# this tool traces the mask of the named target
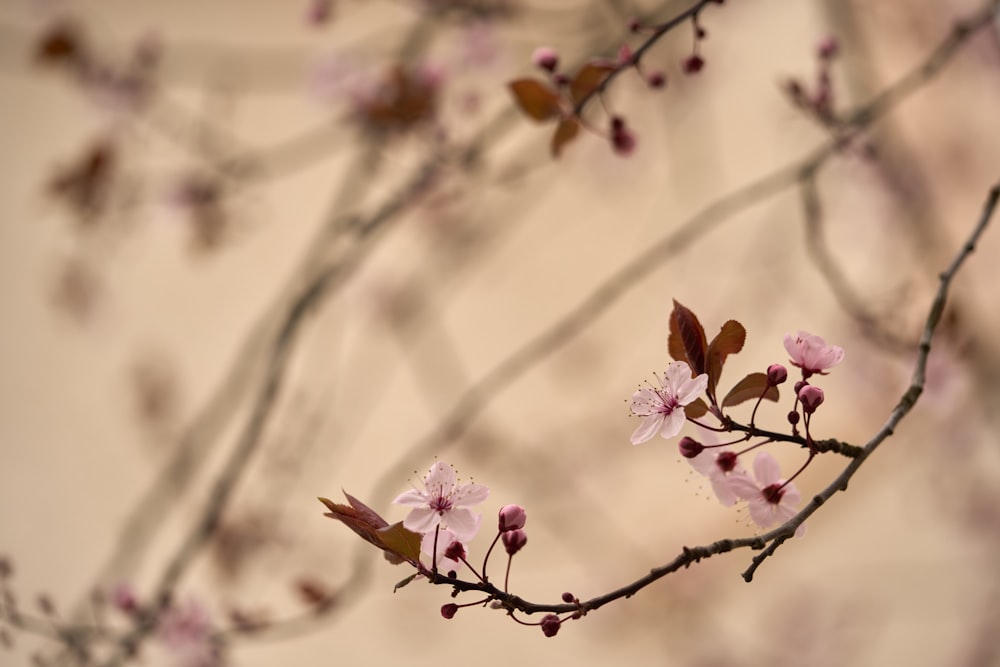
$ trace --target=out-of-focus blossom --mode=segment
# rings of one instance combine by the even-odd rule
[[[794,337],[790,334],[786,334],[784,338],[784,346],[790,357],[792,363],[803,370],[803,374],[807,377],[812,374],[821,374],[840,363],[844,357],[844,351],[841,347],[827,344],[823,338],[800,330]]]

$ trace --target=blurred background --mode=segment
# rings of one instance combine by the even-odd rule
[[[162,3],[0,0],[0,254],[0,449],[0,555],[6,558],[0,664],[105,664],[131,627],[130,608],[146,605],[167,581],[176,635],[162,628],[143,641],[137,659],[147,665],[430,665],[457,658],[479,664],[838,665],[998,665],[1000,516],[998,230],[992,227],[957,279],[930,361],[927,389],[916,408],[841,494],[809,520],[806,538],[786,543],[748,585],[740,578],[753,554],[742,550],[698,564],[565,627],[553,640],[487,609],[468,608],[447,622],[438,614],[450,591],[418,582],[393,593],[404,572],[324,514],[317,495],[340,501],[343,488],[395,522],[407,512],[389,501],[419,480],[436,457],[491,490],[471,561],[481,561],[500,505],[525,505],[529,544],[514,560],[510,589],[528,600],[554,603],[567,590],[584,600],[627,584],[691,546],[754,533],[745,509],[722,508],[670,440],[630,446],[629,396],[669,362],[666,343],[672,298],[696,312],[711,337],[728,318],[746,325],[747,347],[728,363],[721,386],[787,358],[781,337],[803,328],[845,348],[846,359],[819,383],[827,400],[813,420],[814,436],[865,444],[906,389],[936,278],[968,237],[1000,172],[1000,29],[993,2],[915,0],[770,0],[707,5],[699,17],[701,41],[686,21],[645,52],[642,72],[666,74],[663,90],[627,70],[584,109],[589,125],[555,160],[550,154],[551,126],[517,112],[506,83],[524,77],[547,78],[530,61],[535,47],[552,46],[565,73],[649,36],[628,30],[629,19],[656,26],[696,3],[620,0],[430,0]],[[826,487],[846,461],[823,455],[795,481],[806,499]],[[617,155],[606,138],[609,113],[620,114],[637,141],[631,155]],[[762,405],[757,424],[780,430],[791,401]],[[805,460],[797,446],[769,446],[788,475]],[[684,74],[693,48],[705,59],[700,73]]]

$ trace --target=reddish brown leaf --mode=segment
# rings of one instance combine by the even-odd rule
[[[694,313],[674,299],[674,308],[670,317],[670,335],[668,341],[668,348],[672,356],[679,361],[687,361],[695,376],[705,373],[707,364],[706,360],[707,344],[704,330]],[[683,355],[675,354],[683,348]]]
[[[709,408],[702,398],[697,398],[691,403],[684,407],[685,415],[688,418],[697,419],[707,413]]]
[[[520,109],[531,118],[540,122],[550,120],[559,116],[561,112],[560,97],[558,93],[537,79],[520,79],[510,82],[508,85]]]
[[[595,91],[609,74],[617,69],[616,65],[607,61],[591,61],[583,66],[571,82],[569,87],[571,99],[575,105]]]
[[[401,559],[415,564],[419,562],[421,547],[421,536],[403,527],[402,521],[379,530],[379,536],[383,546],[387,553],[396,555]]]
[[[708,391],[713,397],[727,356],[741,351],[745,342],[746,334],[745,328],[738,322],[734,320],[729,320],[722,327],[719,332],[709,345],[707,355],[707,371],[709,378]]]
[[[562,119],[552,137],[551,148],[552,155],[556,158],[560,157],[563,148],[573,140],[577,136],[580,126],[578,119],[574,117]]]
[[[765,399],[777,402],[779,398],[779,393],[776,387],[768,385],[766,373],[755,372],[746,376],[730,390],[722,402],[723,407],[731,407],[749,400],[755,400],[763,394]]]

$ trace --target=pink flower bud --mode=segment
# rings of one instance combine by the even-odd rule
[[[704,446],[692,438],[684,436],[679,443],[679,449],[681,454],[686,458],[694,458],[700,454],[704,450]]]
[[[618,54],[618,63],[621,65],[625,65],[632,64],[633,51],[629,44],[623,44],[619,47]]]
[[[771,364],[767,370],[767,381],[770,386],[776,386],[786,382],[788,375],[787,370],[782,364]]]
[[[794,426],[799,423],[800,417],[799,413],[796,411],[790,411],[787,416],[787,420],[790,424]]]
[[[660,71],[655,71],[648,74],[646,78],[647,84],[654,89],[663,89],[666,85],[666,77],[664,73]]]
[[[522,529],[517,529],[508,531],[502,533],[502,539],[505,549],[509,556],[513,556],[524,547],[527,541],[526,532]]]
[[[458,611],[458,605],[454,603],[449,603],[442,606],[440,611],[442,616],[446,619],[452,619]]]
[[[499,532],[506,532],[523,528],[526,522],[526,512],[524,508],[515,504],[510,504],[502,507],[499,512]]]
[[[825,60],[831,60],[837,56],[839,52],[839,43],[836,38],[832,36],[828,36],[820,42],[817,48],[817,54],[820,59]]]
[[[561,597],[564,603],[573,603],[578,599],[572,593],[568,592],[564,592]]]
[[[309,7],[307,19],[310,24],[317,26],[324,24],[329,20],[332,13],[333,5],[332,0],[312,0]]]
[[[561,626],[561,622],[558,616],[550,614],[544,617],[541,622],[540,625],[543,632],[546,637],[552,637],[557,634]]]
[[[643,27],[639,20],[635,18],[633,18],[628,21],[627,26],[629,31],[633,33],[638,33],[642,31]]]
[[[621,156],[629,156],[634,150],[636,143],[635,135],[628,129],[623,118],[619,116],[613,116],[610,123],[611,131],[611,141],[614,152]]]
[[[701,56],[697,54],[692,54],[682,62],[682,66],[684,73],[691,75],[699,72],[704,68],[705,62]]]
[[[804,411],[808,414],[812,414],[824,401],[824,394],[823,390],[816,386],[808,385],[801,390],[798,394],[798,398],[802,403]]]
[[[558,66],[559,58],[558,54],[552,47],[539,47],[532,53],[532,61],[535,66],[553,73]]]

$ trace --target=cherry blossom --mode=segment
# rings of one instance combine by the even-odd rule
[[[478,530],[482,516],[471,511],[468,507],[485,501],[489,493],[488,486],[471,483],[458,485],[455,469],[447,463],[435,462],[430,468],[423,481],[424,490],[414,488],[398,496],[393,503],[414,507],[403,522],[404,527],[419,534],[431,532],[438,526],[451,529],[459,541],[466,542],[472,539]]]
[[[732,487],[735,479],[748,477],[746,470],[740,465],[736,454],[728,448],[706,448],[698,455],[689,459],[689,462],[697,472],[707,477],[717,498],[723,506],[729,507],[735,505],[740,498]]]
[[[683,407],[694,401],[707,387],[708,377],[705,373],[691,379],[691,371],[687,363],[678,361],[670,364],[660,382],[661,388],[645,387],[635,392],[632,397],[632,413],[644,418],[631,437],[632,444],[639,444],[651,439],[658,431],[663,438],[670,438],[678,434],[684,425],[685,415]]]
[[[786,334],[784,338],[784,346],[793,364],[803,370],[803,375],[807,377],[812,374],[825,374],[824,372],[840,363],[844,357],[844,351],[841,347],[827,344],[824,338],[799,330],[794,338],[791,334]]]
[[[795,516],[801,497],[796,487],[791,483],[785,484],[781,477],[780,466],[776,459],[767,452],[759,452],[753,462],[754,476],[753,480],[747,475],[731,478],[729,487],[738,497],[749,502],[749,512],[752,520],[760,527],[766,529],[777,523],[783,523]],[[795,537],[803,537],[805,530],[804,524],[796,530]]]
[[[452,530],[442,529],[425,533],[421,541],[421,549],[423,553],[429,556],[439,572],[445,572],[458,571],[461,566],[461,562],[452,556],[465,553],[465,549]],[[437,547],[435,551],[435,539]]]

